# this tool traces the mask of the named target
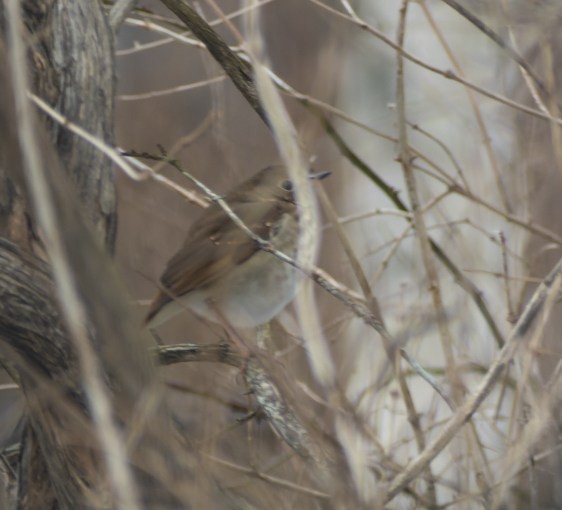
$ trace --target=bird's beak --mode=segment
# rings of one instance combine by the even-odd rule
[[[324,172],[309,173],[308,178],[311,179],[318,180],[322,180],[331,175],[331,172],[329,171],[322,171]]]

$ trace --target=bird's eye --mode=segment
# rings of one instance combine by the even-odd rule
[[[281,188],[286,191],[292,191],[293,189],[293,185],[291,181],[289,180],[284,180],[281,184]]]

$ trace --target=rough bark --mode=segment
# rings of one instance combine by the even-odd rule
[[[30,192],[30,174],[23,151],[38,151],[48,184],[45,199],[52,201],[60,238],[60,254],[79,294],[80,306],[86,310],[86,326],[97,364],[103,368],[103,387],[112,407],[112,414],[128,439],[132,441],[127,452],[134,470],[139,499],[146,508],[187,508],[195,499],[192,495],[193,456],[170,430],[171,415],[162,399],[149,354],[128,297],[109,258],[115,236],[115,199],[111,164],[104,156],[60,126],[35,114],[33,124],[38,146],[21,146],[21,117],[15,113],[10,54],[0,41],[0,205],[0,354],[14,365],[28,405],[28,427],[23,437],[19,483],[18,509],[115,507],[115,485],[109,477],[99,438],[102,432],[92,420],[90,387],[86,386],[76,338],[69,334],[67,310],[76,303],[65,303],[53,267],[53,240],[45,237],[44,218],[36,215],[37,197]],[[30,46],[28,64],[33,90],[71,121],[112,144],[113,138],[113,64],[112,37],[99,3],[88,0],[30,1],[22,5],[27,32],[21,35]],[[209,503],[200,485],[198,504]],[[4,37],[7,23],[4,12],[0,12]]]
[[[114,69],[113,35],[108,26],[106,18],[99,2],[40,0],[26,0],[23,4],[25,16],[24,20],[30,34],[29,62],[34,91],[71,121],[77,123],[88,132],[109,143],[113,141],[115,80]],[[49,134],[54,143],[62,163],[76,187],[86,213],[109,248],[113,249],[116,231],[116,203],[112,164],[107,158],[87,142],[70,133],[68,129],[48,120]]]

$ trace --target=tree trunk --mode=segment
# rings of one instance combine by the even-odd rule
[[[91,0],[29,1],[22,4],[25,33],[6,7],[0,12],[4,43],[0,45],[0,133],[0,203],[0,346],[2,355],[14,368],[27,402],[28,421],[21,445],[18,509],[131,507],[130,502],[151,508],[186,508],[193,485],[192,453],[178,442],[170,427],[170,413],[160,397],[161,391],[149,353],[149,341],[143,338],[128,297],[108,256],[113,250],[116,223],[115,200],[112,165],[105,155],[60,125],[31,111],[33,144],[26,138],[25,115],[14,107],[23,92],[14,88],[14,70],[25,63],[15,59],[10,30],[28,45],[27,67],[32,90],[62,115],[101,140],[113,144],[114,69],[112,36],[100,4]],[[107,445],[113,436],[135,466],[130,487],[125,482],[132,465],[126,464],[123,471],[111,466],[119,452],[107,452]],[[30,163],[30,153],[40,156],[36,160],[48,185],[38,195]],[[109,405],[109,417],[116,435],[102,427],[104,397]],[[41,208],[42,203],[50,207],[57,228],[53,233]],[[65,284],[76,291],[77,301],[68,300]],[[200,484],[198,508],[208,505]],[[85,312],[85,324],[76,323],[76,310]],[[98,394],[91,382],[100,384]],[[75,332],[86,331],[85,339]],[[93,367],[92,377],[84,375]]]

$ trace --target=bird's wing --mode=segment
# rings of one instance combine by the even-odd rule
[[[202,289],[225,276],[232,266],[243,263],[259,251],[259,245],[239,228],[232,229],[232,222],[218,204],[213,204],[192,226],[182,247],[169,262],[161,278],[163,288],[153,302],[146,319],[147,322],[155,316],[161,308],[174,299],[196,289]],[[269,235],[271,223],[275,223],[291,204],[286,204],[275,201],[269,202],[258,202],[242,203],[232,207],[237,216],[257,235],[267,240]]]

